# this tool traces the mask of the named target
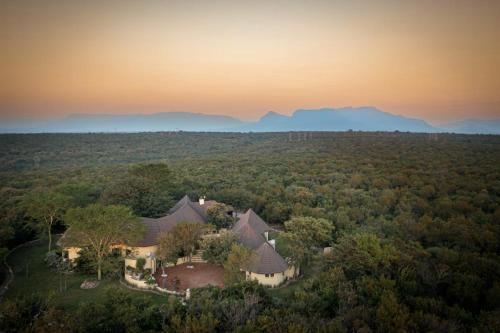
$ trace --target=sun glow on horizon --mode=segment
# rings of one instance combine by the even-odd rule
[[[288,114],[299,108],[354,105],[372,105],[389,112],[436,122],[449,119],[500,117],[500,3],[493,1],[450,1],[410,3],[387,1],[314,1],[234,2],[149,1],[69,2],[49,0],[21,0],[0,2],[0,73],[0,115],[59,116],[77,112],[94,113],[148,113],[164,111],[185,111],[228,115],[244,119],[255,119],[270,110]]]

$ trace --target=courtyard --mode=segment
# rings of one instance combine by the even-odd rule
[[[188,264],[183,264],[166,268],[159,268],[155,274],[156,281],[159,287],[171,290],[182,291],[187,289],[198,288],[210,285],[221,287],[224,287],[223,280],[224,270],[222,266],[206,263],[193,263],[190,269]],[[161,275],[165,273],[166,277]]]

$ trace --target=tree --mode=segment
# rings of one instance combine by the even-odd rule
[[[14,234],[14,229],[9,225],[8,224],[8,220],[4,216],[0,216],[0,261],[3,261],[8,252],[7,243],[13,238]]]
[[[53,191],[41,189],[37,189],[27,194],[23,201],[23,206],[25,207],[27,214],[39,222],[41,229],[47,233],[48,239],[48,251],[51,251],[52,239],[51,231],[54,224],[58,219],[61,219],[65,212],[71,205],[71,198],[65,195]]]
[[[391,292],[387,292],[382,295],[381,300],[376,312],[377,325],[380,332],[386,332],[390,333],[405,332],[409,331],[409,316],[408,309],[404,305],[399,303],[395,295]]]
[[[36,320],[32,328],[32,332],[41,333],[50,333],[56,331],[59,333],[74,332],[74,324],[72,318],[68,313],[63,310],[52,307],[48,307],[46,310],[40,313],[36,316]]]
[[[229,285],[237,283],[245,280],[245,274],[241,271],[246,269],[252,258],[252,254],[251,251],[244,247],[237,244],[233,244],[230,252],[224,265],[224,280],[225,284]]]
[[[181,223],[176,226],[176,230],[175,234],[178,238],[179,243],[181,251],[189,257],[189,263],[191,263],[191,259],[200,238],[206,230],[206,226],[202,224],[198,223],[194,223],[184,222],[186,223]]]
[[[355,277],[364,275],[383,274],[381,273],[390,274],[391,265],[397,258],[397,250],[390,244],[384,244],[378,236],[370,233],[359,233],[346,235],[340,238],[337,244],[333,245],[333,250],[331,257],[334,263],[343,267],[346,274],[351,277]]]
[[[65,183],[57,187],[57,192],[66,195],[72,199],[73,206],[78,207],[83,207],[95,202],[98,200],[100,193],[100,189],[92,184],[84,182],[79,182],[77,183]]]
[[[159,240],[159,255],[162,260],[169,262],[176,262],[180,253],[188,257],[190,265],[192,256],[201,237],[206,230],[207,226],[203,224],[190,222],[181,222],[173,227],[169,232],[161,236]]]
[[[217,203],[207,209],[208,222],[214,225],[218,229],[231,227],[234,222],[234,218],[230,215],[233,210],[232,207],[221,203]]]
[[[81,244],[89,247],[92,251],[97,268],[97,278],[101,281],[101,270],[103,261],[111,251],[111,246],[117,244],[124,244],[138,240],[144,233],[144,226],[137,217],[135,217],[130,209],[126,207],[116,205],[106,206],[99,204],[93,204],[83,208],[74,208],[69,210],[66,214],[66,220],[69,228],[67,233],[71,233],[71,238],[80,240]]]
[[[334,228],[333,223],[325,219],[308,217],[295,217],[290,220],[285,222],[285,227],[286,231],[282,236],[296,262],[299,264],[307,263],[315,251],[313,247],[320,247],[326,245],[331,239]]]
[[[48,305],[47,298],[35,293],[24,296],[17,297],[12,299],[8,299],[0,304],[0,330],[3,332],[26,332],[31,331],[32,326],[38,316],[47,309]]]
[[[177,263],[177,259],[179,258],[180,252],[179,246],[178,244],[178,240],[172,231],[162,235],[161,235],[159,239],[159,246],[157,254],[162,261],[162,263]]]
[[[235,241],[233,234],[231,232],[227,232],[217,237],[207,237],[201,241],[201,247],[204,251],[203,252],[203,259],[211,263],[222,265],[226,261],[228,256],[231,251],[231,248]]]
[[[135,166],[130,169],[124,178],[117,181],[106,189],[101,196],[102,203],[107,204],[119,204],[131,207],[136,214],[140,216],[159,217],[165,214],[172,201],[171,191],[172,189],[172,176],[169,167],[163,163],[151,163],[147,164],[140,164]]]

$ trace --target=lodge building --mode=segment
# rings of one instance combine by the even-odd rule
[[[273,287],[280,285],[288,279],[294,277],[296,273],[294,266],[287,262],[275,249],[275,241],[269,239],[271,228],[253,210],[249,209],[245,213],[238,216],[238,220],[230,230],[234,235],[238,243],[251,250],[252,256],[248,267],[243,268],[247,280],[254,280],[263,285]],[[153,274],[163,265],[156,255],[158,251],[160,235],[167,233],[176,225],[182,222],[186,222],[208,224],[207,210],[218,202],[201,198],[195,203],[186,195],[171,208],[166,216],[158,218],[140,218],[146,229],[143,239],[134,244],[118,244],[112,247],[114,251],[119,251],[125,258],[125,267],[135,267],[139,258],[145,259],[144,269],[150,269]],[[70,232],[66,232],[61,241],[65,255],[70,261],[74,261],[79,255],[81,247],[77,246],[78,242],[71,238]],[[125,270],[125,280],[139,287],[148,288],[146,284],[135,281]],[[188,262],[188,258],[178,258],[177,263],[162,263],[166,266]]]

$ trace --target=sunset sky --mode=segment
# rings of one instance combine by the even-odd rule
[[[244,119],[256,119],[270,110],[288,114],[299,108],[309,108],[371,105],[392,113],[421,118],[435,123],[466,118],[500,118],[500,1],[402,1],[162,1],[104,1],[0,0],[0,112],[2,117],[58,117],[73,113],[149,113],[163,111],[186,111],[229,115]]]

